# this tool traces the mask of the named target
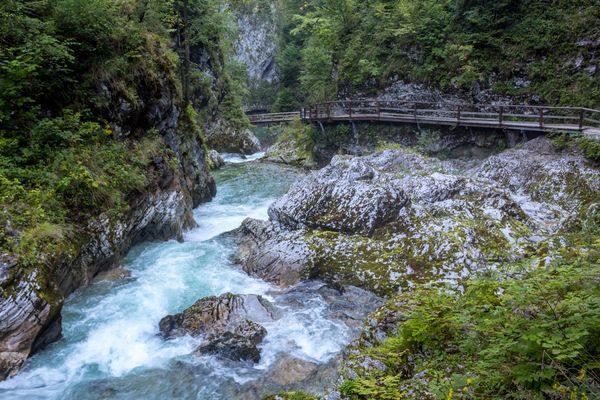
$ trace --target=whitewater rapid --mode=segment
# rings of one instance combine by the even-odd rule
[[[234,245],[219,234],[235,229],[247,217],[266,219],[268,207],[277,197],[282,195],[297,176],[297,172],[283,167],[253,162],[261,154],[244,159],[237,156],[227,156],[228,166],[215,174],[219,191],[213,202],[201,205],[194,213],[199,226],[185,235],[185,242],[148,243],[134,248],[123,262],[123,267],[131,272],[131,277],[112,282],[99,282],[75,292],[66,302],[63,311],[63,338],[32,357],[19,375],[0,384],[0,399],[170,399],[226,399],[225,388],[233,382],[240,384],[260,377],[282,352],[313,362],[325,362],[342,349],[349,339],[346,325],[324,318],[325,303],[317,294],[307,294],[297,306],[281,305],[282,318],[265,326],[268,334],[261,348],[262,358],[258,365],[227,365],[209,357],[198,357],[189,355],[198,344],[198,339],[185,337],[165,342],[159,336],[158,322],[166,315],[180,312],[200,298],[229,292],[243,294],[261,294],[278,305],[278,291],[268,283],[252,278],[232,266],[230,260]]]

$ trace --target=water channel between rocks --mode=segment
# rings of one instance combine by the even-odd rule
[[[253,278],[232,266],[229,258],[235,249],[231,240],[219,235],[235,228],[247,217],[266,219],[269,204],[283,194],[298,175],[298,171],[275,165],[253,162],[254,156],[246,160],[229,155],[227,167],[215,173],[219,191],[217,196],[212,202],[201,205],[194,213],[199,227],[187,233],[184,244],[174,241],[144,244],[133,249],[122,265],[131,272],[131,277],[120,280],[99,282],[78,291],[67,301],[63,310],[63,339],[31,357],[23,371],[15,377],[0,384],[0,399],[202,399],[257,398],[262,394],[254,388],[268,381],[282,356],[321,365],[331,361],[351,339],[354,332],[340,320],[332,317],[326,301],[313,284],[293,293],[281,291],[269,284]],[[259,364],[229,364],[208,356],[199,357],[190,355],[201,339],[188,337],[167,341],[158,336],[160,319],[166,315],[180,312],[201,297],[226,293],[260,294],[273,302],[280,311],[281,318],[266,325],[268,334],[261,347],[262,358]]]

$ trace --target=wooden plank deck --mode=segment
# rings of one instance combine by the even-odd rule
[[[362,122],[380,122],[471,127],[497,129],[505,129],[538,132],[582,132],[593,137],[600,138],[600,111],[585,108],[497,105],[479,105],[455,104],[399,102],[385,102],[366,100],[364,101],[343,101],[318,104],[296,112],[249,115],[250,121],[255,124],[265,124],[287,122],[297,119],[315,123]]]

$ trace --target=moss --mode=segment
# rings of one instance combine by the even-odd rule
[[[536,251],[535,246],[524,239],[531,235],[530,229],[520,218],[508,216],[502,221],[497,221],[485,215],[476,207],[462,206],[464,213],[453,214],[420,214],[408,206],[401,221],[389,224],[376,230],[372,236],[350,235],[333,231],[312,230],[304,237],[315,257],[306,278],[319,278],[335,284],[347,284],[362,287],[384,296],[408,289],[419,283],[445,280],[449,279],[458,283],[475,271],[489,267],[496,263]],[[508,238],[504,232],[509,232],[514,237]]]
[[[299,119],[287,124],[283,124],[277,127],[277,134],[275,144],[267,150],[266,156],[270,159],[275,160],[280,160],[291,165],[307,168],[312,168],[316,166],[314,153],[315,147],[315,128],[310,124],[305,124]]]
[[[584,155],[586,157],[596,163],[600,165],[600,140],[586,137],[584,137],[579,140],[578,146]]]

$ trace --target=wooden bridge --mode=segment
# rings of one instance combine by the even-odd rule
[[[339,101],[322,103],[294,112],[248,115],[252,124],[267,124],[284,122],[301,119],[307,122],[327,123],[363,121],[370,122],[408,123],[413,124],[457,126],[482,128],[507,129],[525,131],[550,132],[560,131],[567,132],[583,132],[600,138],[600,110],[577,107],[558,107],[511,105],[486,105],[389,101]]]

